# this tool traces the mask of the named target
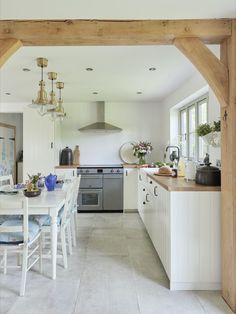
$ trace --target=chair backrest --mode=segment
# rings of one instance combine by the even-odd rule
[[[81,175],[79,175],[79,176],[75,178],[73,188],[73,197],[72,206],[72,210],[77,210],[77,200],[80,184],[81,179]]]
[[[28,198],[21,196],[19,197],[18,195],[10,196],[5,195],[0,197],[0,214],[3,215],[22,215],[23,217],[23,224],[18,224],[14,225],[12,224],[8,226],[9,225],[0,225],[0,233],[15,233],[22,232],[23,234],[23,239],[24,243],[28,243],[28,230],[29,232],[28,223]]]
[[[4,187],[13,186],[14,182],[13,184],[13,179],[12,175],[7,175],[5,176],[0,176],[0,189]]]
[[[73,182],[67,185],[66,197],[64,206],[64,210],[62,216],[62,222],[61,222],[62,224],[66,222],[67,218],[69,218],[70,213],[70,209],[72,205],[73,199],[73,184],[74,184]]]

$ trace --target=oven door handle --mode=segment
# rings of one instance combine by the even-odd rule
[[[103,175],[95,175],[97,174],[89,175],[83,175],[82,173],[81,178],[82,179],[102,179],[103,177]]]

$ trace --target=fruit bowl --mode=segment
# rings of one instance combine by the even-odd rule
[[[26,188],[23,192],[26,197],[35,197],[40,195],[41,193],[41,189],[40,189],[33,191],[27,191]]]

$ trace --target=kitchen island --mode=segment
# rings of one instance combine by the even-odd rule
[[[187,182],[182,178],[163,177],[154,175],[155,170],[138,169],[138,210],[144,224],[163,265],[169,279],[171,290],[221,290],[220,239],[220,187],[211,187],[198,185],[191,181]]]

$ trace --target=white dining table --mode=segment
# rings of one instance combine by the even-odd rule
[[[66,194],[66,189],[56,189],[50,192],[45,189],[43,189],[40,195],[36,197],[32,197],[28,198],[29,202],[28,201],[29,207],[29,215],[43,215],[48,214],[51,218],[51,251],[52,273],[52,279],[56,279],[56,274],[57,252],[57,218],[59,210],[62,208],[65,202]],[[14,196],[15,198],[19,195],[23,196],[21,191],[19,194]],[[3,197],[5,196],[0,196],[0,198]],[[1,210],[0,213],[1,215]]]

